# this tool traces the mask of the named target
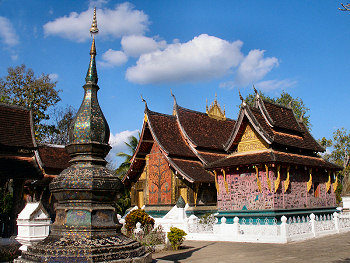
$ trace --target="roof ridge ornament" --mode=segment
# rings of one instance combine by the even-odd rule
[[[253,89],[256,95],[255,96],[253,106],[254,104],[254,107],[258,108],[258,101],[260,100],[260,96],[258,90],[256,89],[254,83],[253,85]]]
[[[171,89],[170,90],[171,96],[172,96],[174,101],[173,110],[173,114],[172,112],[173,116],[176,116],[176,109],[177,103],[175,95],[173,94]]]
[[[144,104],[145,102],[145,107],[148,108],[146,100],[143,98],[142,94],[139,96],[141,96],[141,100]]]
[[[246,106],[246,103],[240,92],[240,91],[238,88],[239,93],[239,97],[242,102],[242,105],[245,106]]]
[[[218,120],[226,120],[225,106],[224,109],[225,110],[222,110],[217,100],[217,93],[215,93],[215,98],[213,104],[212,102],[209,108],[208,107],[208,101],[206,98],[206,114],[211,118]]]

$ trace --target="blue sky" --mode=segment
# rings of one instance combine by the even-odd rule
[[[252,92],[252,84],[269,96],[276,96],[283,90],[301,98],[310,109],[312,132],[315,138],[331,138],[334,131],[341,127],[350,128],[350,120],[348,116],[350,101],[349,83],[350,63],[350,12],[339,11],[340,1],[333,0],[313,1],[228,1],[165,1],[161,0],[143,1],[50,1],[0,0],[0,49],[1,55],[0,76],[5,76],[8,67],[24,64],[33,69],[36,74],[47,73],[58,81],[57,88],[61,90],[62,106],[71,105],[78,108],[84,95],[82,87],[88,66],[91,40],[89,33],[94,5],[97,6],[97,18],[100,31],[96,39],[99,82],[99,102],[111,128],[111,143],[114,147],[113,152],[123,150],[122,141],[142,127],[144,105],[140,98],[141,93],[152,110],[171,114],[173,102],[169,92],[171,88],[181,106],[200,111],[205,111],[206,98],[211,102],[217,92],[219,104],[225,105],[227,117],[236,118],[239,108],[238,88],[244,96]]]

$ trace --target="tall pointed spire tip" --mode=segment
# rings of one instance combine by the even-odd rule
[[[93,38],[90,51],[90,62],[87,74],[85,79],[86,81],[86,83],[97,84],[98,80],[96,65],[95,56],[96,56],[95,37],[95,33],[96,35],[99,31],[98,27],[97,26],[96,12],[96,8],[94,8],[94,11],[92,24],[90,30],[90,32]]]
[[[92,25],[91,24],[90,32],[92,35],[96,34],[100,31],[99,30],[97,26],[96,12],[96,8],[95,6],[94,11]]]

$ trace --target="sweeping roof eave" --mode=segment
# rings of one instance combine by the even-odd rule
[[[320,168],[325,169],[330,169],[338,171],[343,169],[342,167],[325,160],[321,157],[317,156],[306,156],[292,153],[280,152],[274,151],[269,149],[255,152],[237,153],[212,163],[211,163],[204,167],[207,169],[225,168],[234,167],[245,165],[253,165],[274,163],[279,164],[294,165],[298,165],[308,167]]]

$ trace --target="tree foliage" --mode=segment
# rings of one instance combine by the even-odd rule
[[[120,152],[116,154],[119,157],[123,157],[124,159],[123,163],[120,164],[120,165],[115,171],[119,178],[122,178],[127,172],[128,171],[131,164],[130,161],[132,157],[136,150],[140,136],[140,132],[138,135],[139,138],[135,137],[136,136],[131,136],[128,138],[128,142],[124,142],[125,144],[128,148],[128,153]]]
[[[61,91],[55,89],[57,82],[51,80],[48,74],[43,74],[39,77],[36,77],[32,69],[27,69],[25,65],[13,67],[8,67],[8,74],[5,78],[0,78],[0,102],[14,104],[26,107],[31,109],[33,114],[33,120],[35,135],[36,138],[39,142],[43,140],[48,133],[52,133],[54,130],[54,126],[44,123],[51,118],[50,117],[47,111],[49,107],[54,105],[60,101],[59,92]]]
[[[260,90],[259,94],[262,99],[267,101],[270,102],[280,104],[284,106],[290,106],[293,110],[295,114],[298,119],[302,118],[304,123],[310,131],[311,127],[310,118],[310,115],[307,113],[309,112],[309,108],[307,108],[302,99],[298,97],[293,97],[288,93],[284,91],[279,95],[281,96],[274,97],[272,98],[266,95],[264,95]],[[256,95],[254,94],[249,94],[245,99],[245,101],[248,105],[253,106]]]
[[[65,145],[69,143],[69,129],[70,125],[74,118],[77,112],[77,111],[74,107],[70,106],[66,106],[65,108],[58,108],[54,109],[52,115],[51,119],[55,120],[54,121],[54,129],[49,135],[48,133],[46,137],[44,140],[48,143],[56,144]]]
[[[342,128],[336,130],[333,134],[333,140],[329,138],[329,140],[324,137],[319,141],[322,146],[332,149],[330,153],[326,153],[323,157],[328,160],[340,166],[345,167],[339,174],[342,180],[343,188],[345,192],[350,192],[350,180],[349,175],[350,169],[349,164],[350,142],[350,132],[345,129],[346,128]]]

